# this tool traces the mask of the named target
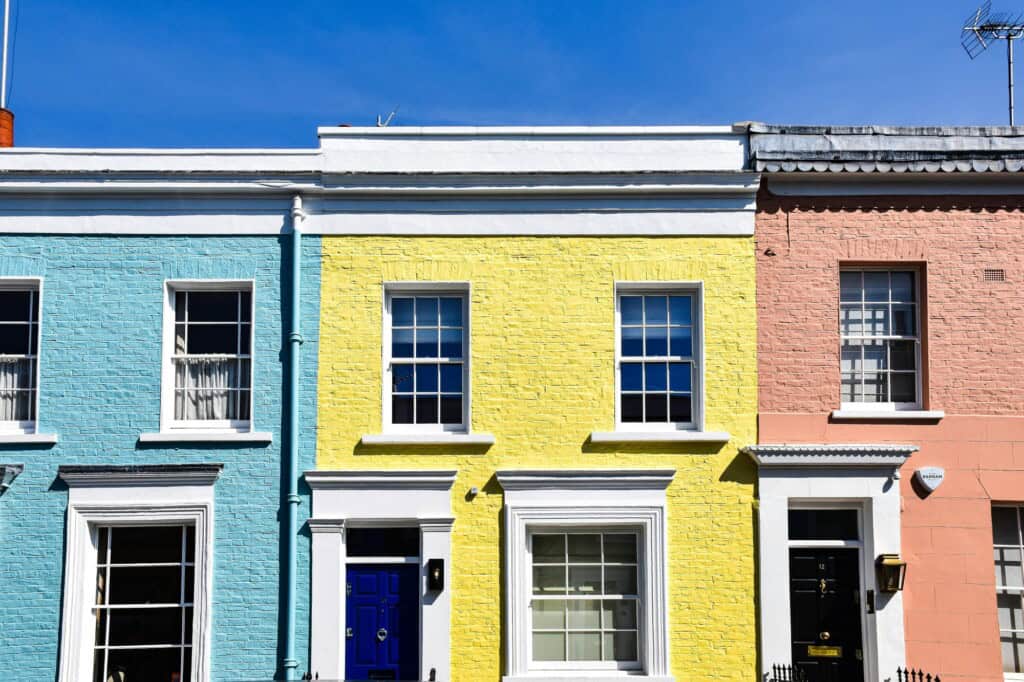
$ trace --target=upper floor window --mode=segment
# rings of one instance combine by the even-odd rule
[[[910,270],[844,269],[840,275],[841,393],[841,400],[844,405],[855,405],[860,409],[872,406],[882,409],[918,409],[921,404],[920,371],[920,317],[917,273]]]
[[[251,424],[253,307],[251,285],[212,285],[171,285],[170,298],[173,316],[172,343],[170,349],[168,369],[174,378],[166,383],[173,387],[173,397],[165,396],[165,413],[173,427],[248,429]]]
[[[699,309],[696,290],[666,290],[656,291],[627,289],[620,291],[617,298],[618,344],[618,421],[620,428],[649,428],[658,429],[695,428],[699,423],[699,370],[700,355],[697,313]]]
[[[40,290],[38,282],[0,282],[0,431],[31,433],[35,431],[38,396],[38,363],[40,304]]]
[[[1022,509],[1016,506],[993,506],[992,514],[996,597],[1004,673],[1024,673],[1024,605],[1021,600],[1024,595],[1024,562],[1022,556],[1024,545],[1021,535],[1020,516]]]
[[[386,295],[385,328],[385,427],[394,430],[463,431],[468,429],[468,336],[467,332],[468,298],[465,290],[390,289]]]

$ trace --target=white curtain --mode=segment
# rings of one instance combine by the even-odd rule
[[[31,388],[31,361],[23,358],[0,358],[0,421],[30,420],[29,409],[32,397]]]
[[[223,420],[238,419],[236,391],[228,390],[239,387],[238,376],[238,361],[234,359],[192,357],[178,360],[176,372],[176,383],[175,418],[179,420]]]

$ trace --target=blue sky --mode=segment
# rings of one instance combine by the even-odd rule
[[[194,1],[12,0],[17,27],[10,106],[16,112],[18,146],[316,146],[315,126],[342,123],[365,125],[399,105],[394,125],[455,124],[711,124],[753,119],[781,123],[1000,124],[1006,123],[1005,52],[1001,45],[971,62],[959,46],[959,26],[980,0],[745,1],[641,0],[452,1],[448,0],[222,0]],[[997,9],[1021,9],[1019,0],[996,0]]]

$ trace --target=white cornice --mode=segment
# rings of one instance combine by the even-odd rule
[[[154,465],[124,466],[62,466],[58,468],[58,477],[71,488],[134,486],[211,486],[218,478],[223,468],[223,464],[200,464],[198,465]]]
[[[877,466],[901,466],[919,447],[907,444],[760,444],[746,447],[741,450],[747,454],[761,467],[784,466],[809,466],[813,467],[832,466],[842,467]]]
[[[304,472],[305,480],[312,490],[339,490],[349,489],[360,490],[371,489],[384,490],[395,489],[450,490],[455,481],[457,470],[343,470],[334,471],[317,470]]]
[[[641,126],[392,126],[388,127],[366,126],[323,126],[317,128],[318,137],[381,137],[518,137],[522,138],[541,137],[644,137],[672,135],[732,135],[745,136],[745,126],[732,124],[703,126],[687,125]]]
[[[496,478],[505,491],[549,489],[577,489],[582,490],[605,489],[609,490],[666,489],[674,477],[675,469],[580,469],[578,470],[503,470],[496,472]]]

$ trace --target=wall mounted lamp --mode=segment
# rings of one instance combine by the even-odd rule
[[[876,561],[876,571],[879,590],[884,593],[895,593],[903,590],[907,567],[907,563],[897,554],[881,554]]]

